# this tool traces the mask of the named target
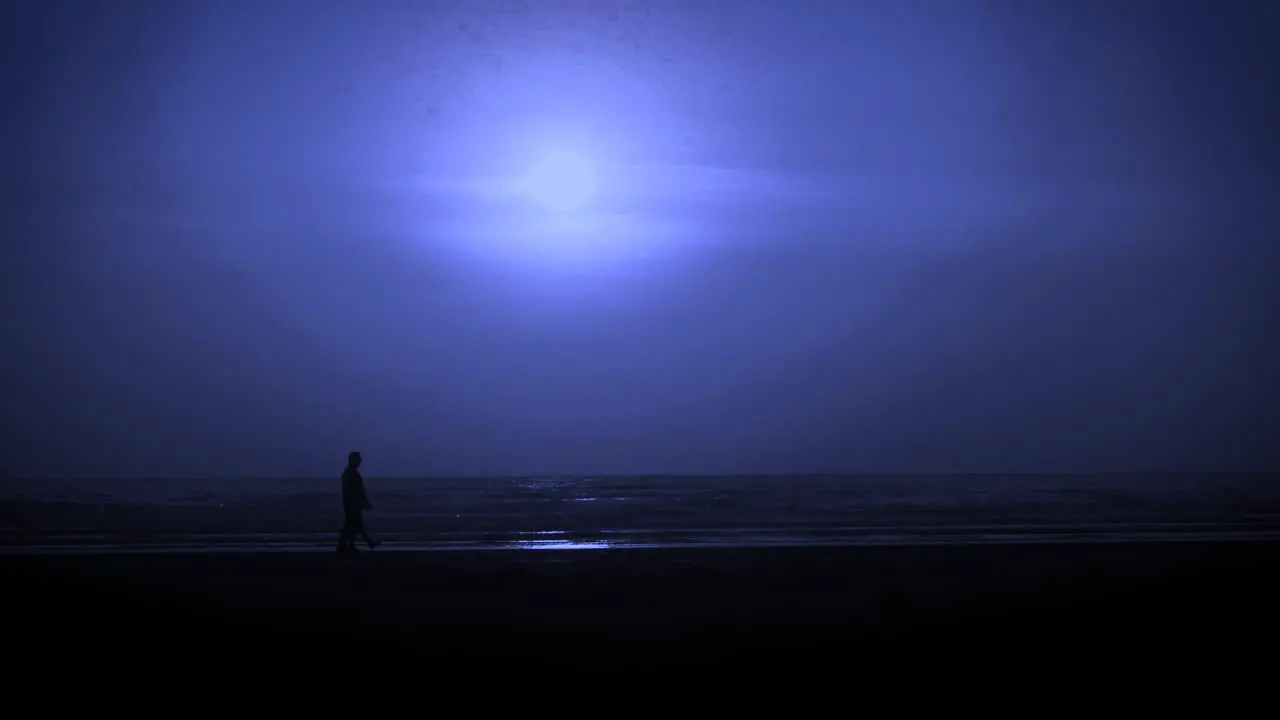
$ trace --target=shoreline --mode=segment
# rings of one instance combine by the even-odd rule
[[[1070,544],[1280,542],[1280,527],[1275,522],[1249,521],[1241,522],[1182,522],[1106,523],[927,525],[808,528],[772,528],[487,532],[376,532],[387,543],[379,552],[469,552],[612,549],[683,550],[714,549],[817,548],[829,549],[890,546],[930,546]],[[327,552],[334,548],[337,532],[273,533],[137,533],[121,535],[50,533],[0,537],[0,555],[185,553],[196,554],[226,552]]]

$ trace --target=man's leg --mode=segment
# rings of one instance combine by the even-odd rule
[[[344,522],[340,534],[338,546],[338,553],[350,553],[356,551],[355,542],[355,528],[356,526],[350,513],[346,513],[344,518]]]
[[[370,549],[376,548],[381,543],[370,536],[365,527],[363,521],[363,512],[357,512],[352,515],[353,524],[352,525],[351,542],[354,550],[356,534],[363,538]]]
[[[357,551],[356,541],[358,537],[363,537],[371,550],[379,543],[372,541],[364,526],[363,519],[363,513],[360,511],[353,511],[347,514],[349,532],[348,537],[351,550],[353,552]]]

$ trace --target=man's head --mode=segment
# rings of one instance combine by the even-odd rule
[[[353,451],[348,454],[348,467],[354,469],[358,469],[362,462],[362,458],[359,452]]]

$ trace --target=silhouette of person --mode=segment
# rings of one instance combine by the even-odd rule
[[[371,550],[382,544],[368,534],[364,527],[363,518],[363,511],[373,509],[366,495],[363,480],[359,470],[362,460],[360,452],[349,453],[347,466],[342,475],[342,498],[344,513],[344,523],[341,529],[338,545],[338,553],[356,553],[356,537],[361,535]]]

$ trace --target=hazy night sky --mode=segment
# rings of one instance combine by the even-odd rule
[[[4,475],[331,475],[351,448],[363,451],[369,474],[661,473],[1280,469],[1280,293],[1275,288],[1280,203],[1277,80],[1280,5],[1265,2],[918,0],[897,2],[704,0],[539,2],[7,0],[0,5],[0,273]],[[539,206],[518,182],[549,152],[575,153],[596,174],[595,198],[574,212]]]

